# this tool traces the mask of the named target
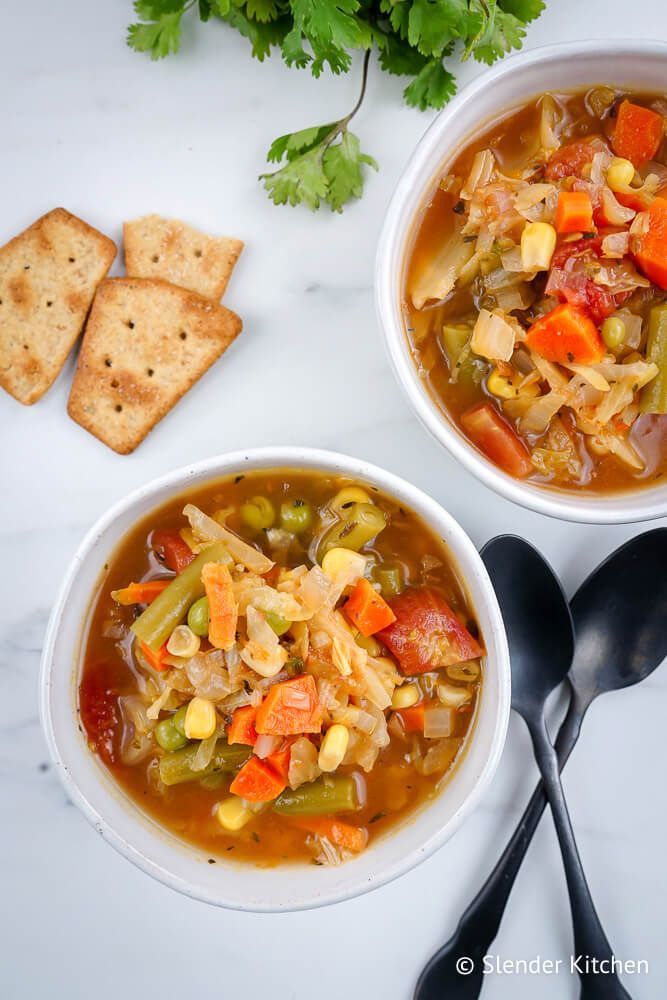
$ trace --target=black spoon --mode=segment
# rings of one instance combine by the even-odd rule
[[[592,572],[570,602],[577,641],[574,661],[569,674],[572,695],[568,711],[557,738],[556,747],[562,768],[578,739],[581,724],[589,706],[598,695],[638,683],[655,670],[667,655],[667,528],[657,528],[625,543]],[[445,995],[453,1000],[478,997],[483,983],[481,975],[464,977],[457,972],[456,963],[461,956],[471,957],[477,969],[496,936],[517,874],[546,804],[544,789],[541,782],[535,790],[518,826],[486,883],[464,913],[452,938],[432,957],[422,973],[415,991],[415,1000],[440,1000]]]

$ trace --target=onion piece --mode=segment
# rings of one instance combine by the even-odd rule
[[[234,533],[205,514],[193,504],[188,504],[183,508],[183,513],[190,523],[192,530],[199,539],[224,542],[235,561],[244,565],[247,569],[260,575],[268,572],[275,565],[267,556],[246,542]]]
[[[253,750],[254,754],[261,759],[264,759],[277,750],[281,742],[281,737],[264,734],[260,734],[257,738]]]
[[[438,739],[451,736],[454,726],[454,710],[450,707],[440,706],[426,708],[424,712],[424,736],[428,739]]]
[[[507,361],[511,359],[515,344],[515,331],[504,315],[499,312],[492,312],[481,308],[470,341],[471,348],[474,353],[490,360],[502,360]]]

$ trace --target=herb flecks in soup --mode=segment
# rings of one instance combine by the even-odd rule
[[[419,369],[434,397],[484,455],[510,475],[553,486],[598,491],[621,490],[654,483],[667,469],[667,152],[664,135],[667,102],[663,97],[625,95],[603,86],[584,93],[542,97],[493,125],[458,155],[426,210],[413,248],[406,281],[406,316],[409,340]]]
[[[464,592],[442,541],[412,512],[375,489],[325,474],[281,470],[236,477],[175,499],[136,526],[115,553],[91,616],[79,695],[81,716],[91,746],[130,795],[174,833],[216,855],[233,850],[233,856],[266,865],[296,859],[336,864],[363,850],[370,839],[399,821],[438,792],[470,735],[481,678],[482,641]]]

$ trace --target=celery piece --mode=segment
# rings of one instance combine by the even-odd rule
[[[646,352],[647,361],[655,363],[659,370],[657,375],[643,389],[640,396],[640,410],[644,413],[667,414],[667,302],[652,307],[650,311],[648,335]]]

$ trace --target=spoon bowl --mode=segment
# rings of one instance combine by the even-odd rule
[[[574,629],[570,609],[559,581],[534,546],[515,536],[505,534],[494,539],[481,549],[481,554],[501,601],[501,610],[508,637],[512,676],[512,708],[523,716],[540,711],[550,692],[564,680],[570,668],[574,653]]]

